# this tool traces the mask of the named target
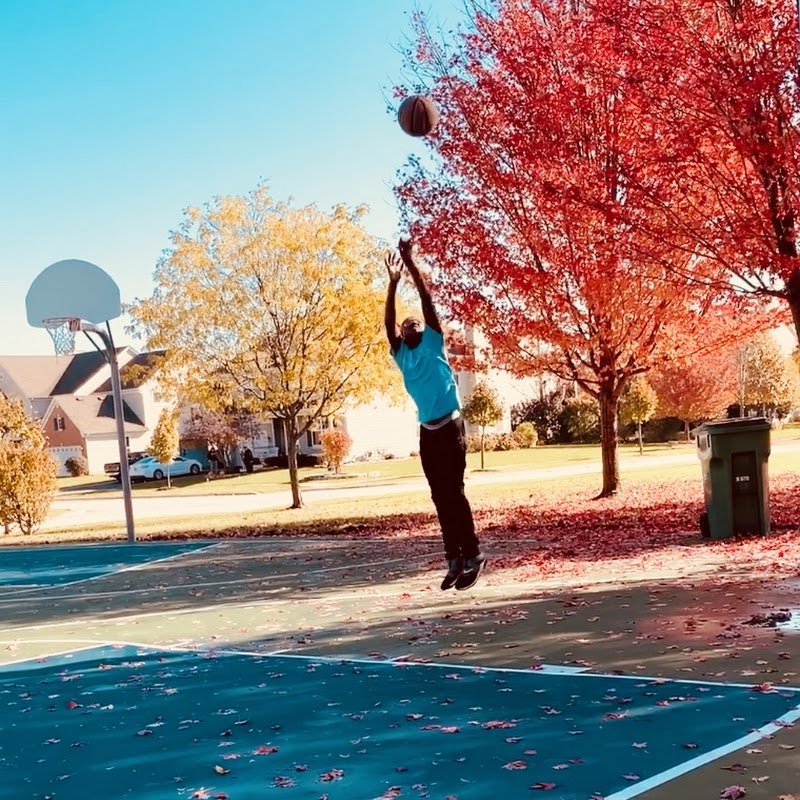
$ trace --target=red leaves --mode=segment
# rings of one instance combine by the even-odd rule
[[[340,769],[333,769],[324,773],[319,776],[319,780],[322,782],[331,782],[341,780],[344,776],[344,771]]]
[[[254,752],[253,750],[253,755],[267,755],[275,753],[279,751],[279,748],[276,746],[269,746],[263,745],[258,747]]]
[[[720,800],[738,800],[746,795],[746,791],[743,786],[733,785],[722,790],[720,794]]]
[[[534,784],[529,787],[534,790],[540,790],[547,791],[555,789],[557,785],[556,783],[548,782],[538,782]]]

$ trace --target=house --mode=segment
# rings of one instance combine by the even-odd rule
[[[65,464],[70,457],[82,455],[87,459],[90,474],[103,474],[106,462],[119,462],[119,457],[110,368],[101,351],[88,351],[67,356],[0,356],[0,391],[8,397],[21,399],[32,417],[39,419],[48,441],[50,451],[59,462],[59,475],[67,475]],[[120,370],[126,438],[129,452],[146,450],[164,403],[158,394],[154,377],[160,353],[139,353],[129,346],[117,349]]]

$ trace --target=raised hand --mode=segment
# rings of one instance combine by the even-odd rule
[[[409,267],[413,267],[414,265],[413,253],[414,245],[413,241],[410,239],[401,238],[399,241],[398,248],[400,255],[404,264]]]
[[[403,267],[403,263],[397,253],[391,251],[387,251],[384,258],[384,262],[386,266],[390,282],[395,284],[398,283],[401,277]]]

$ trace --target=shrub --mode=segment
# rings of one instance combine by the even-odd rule
[[[468,434],[466,438],[467,453],[477,453],[481,452],[481,434]],[[492,451],[496,449],[497,435],[489,433],[491,434],[485,434],[484,441],[484,447],[486,451]]]
[[[36,531],[46,517],[57,489],[57,464],[54,458],[43,449],[10,442],[0,442],[0,522],[7,530],[16,523],[26,536]]]
[[[579,443],[596,443],[600,441],[600,424],[599,407],[597,401],[591,398],[583,399],[574,398],[565,401],[561,417],[563,428],[568,434],[570,442]]]
[[[499,451],[506,451],[519,449],[519,445],[515,436],[511,433],[501,433],[496,437],[494,450]]]
[[[82,455],[69,457],[64,464],[67,470],[72,477],[77,477],[84,476],[89,474],[88,460]]]
[[[349,453],[352,446],[352,438],[344,430],[337,428],[328,428],[320,433],[320,440],[324,459],[328,466],[338,473],[343,462]]]
[[[513,435],[518,444],[518,447],[525,449],[535,447],[538,441],[538,435],[536,429],[532,423],[527,421],[519,424],[513,432]]]

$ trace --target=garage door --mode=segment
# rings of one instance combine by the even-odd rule
[[[59,465],[58,473],[59,477],[69,476],[69,472],[66,467],[66,462],[69,458],[83,455],[83,449],[79,446],[60,446],[58,447],[51,447],[47,449],[56,459]]]

